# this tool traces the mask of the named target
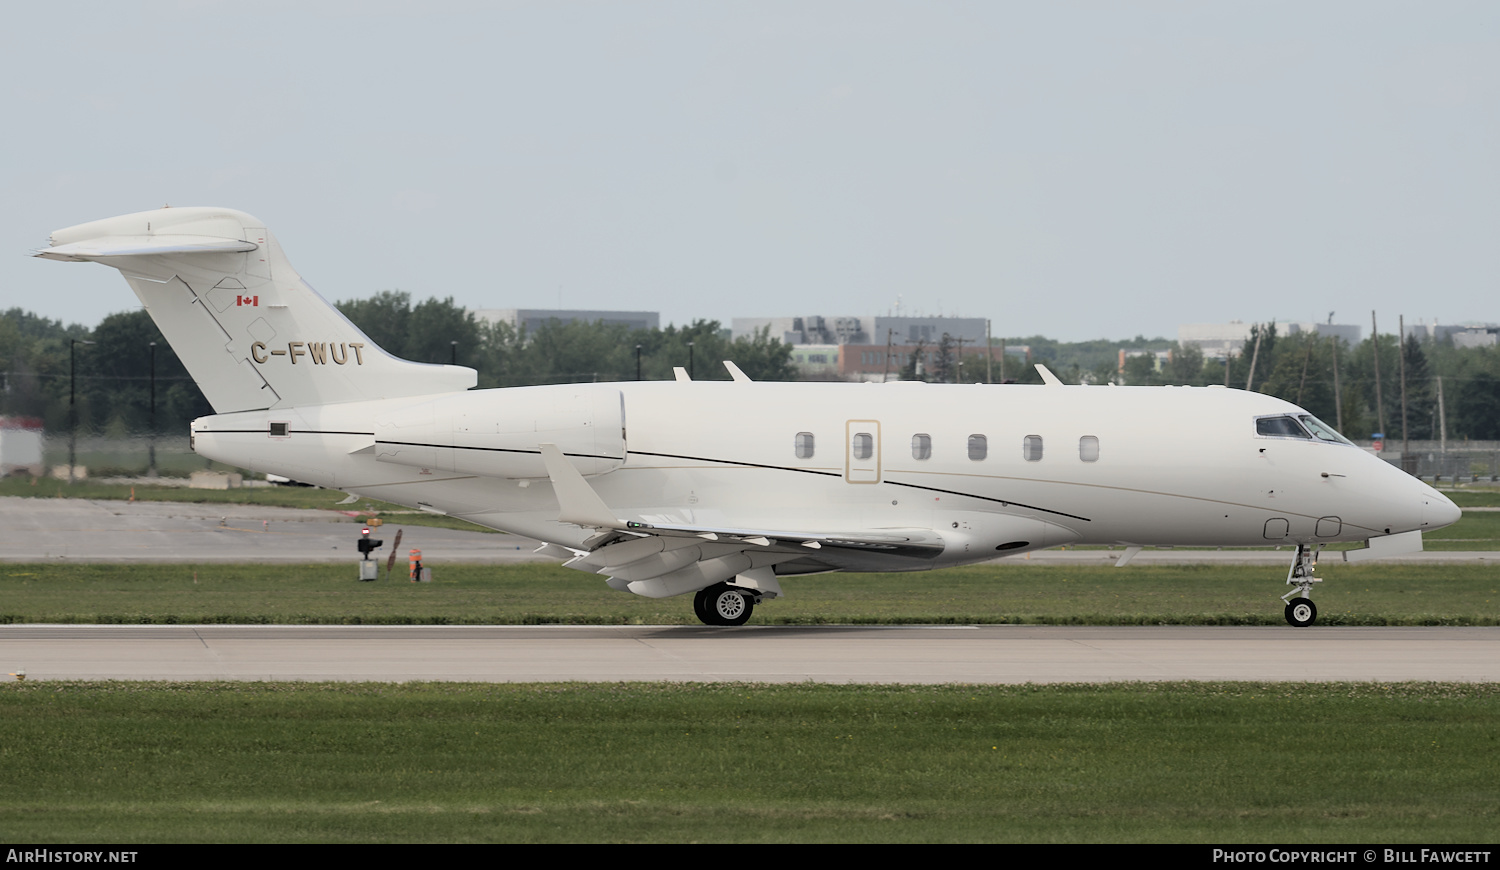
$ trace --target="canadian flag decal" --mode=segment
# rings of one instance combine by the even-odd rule
[[[258,306],[258,295],[250,296],[236,295],[236,306]]]

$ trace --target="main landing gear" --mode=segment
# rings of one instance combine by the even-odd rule
[[[1319,544],[1316,549],[1300,543],[1286,582],[1296,587],[1281,598],[1286,601],[1285,616],[1288,623],[1295,627],[1305,627],[1311,625],[1317,618],[1317,608],[1309,597],[1313,585],[1322,581],[1312,576],[1316,563],[1317,554],[1323,545]]]
[[[758,598],[751,590],[732,586],[726,583],[720,583],[698,591],[694,598],[694,612],[704,624],[714,626],[737,626],[745,624],[751,615]]]

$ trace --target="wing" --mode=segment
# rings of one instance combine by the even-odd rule
[[[565,566],[608,576],[611,587],[650,597],[666,597],[692,591],[735,577],[773,596],[781,592],[774,579],[777,574],[803,574],[842,570],[918,570],[931,567],[946,547],[943,538],[932,530],[892,528],[846,532],[775,529],[752,529],[640,523],[617,518],[555,445],[542,444],[541,453],[560,505],[559,521],[597,530],[577,551],[548,545],[545,549],[558,555],[573,554]]]

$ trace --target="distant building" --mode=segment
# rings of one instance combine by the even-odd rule
[[[43,422],[40,418],[0,416],[0,478],[22,472],[34,478],[40,478],[44,472],[43,457]]]
[[[1480,326],[1476,327],[1465,327],[1460,331],[1451,332],[1452,343],[1457,347],[1466,348],[1493,347],[1500,343],[1500,327],[1492,326]]]
[[[1442,325],[1435,322],[1430,324],[1420,323],[1407,324],[1405,328],[1405,336],[1414,336],[1420,341],[1428,341],[1443,342],[1451,339],[1454,345],[1460,347],[1473,347],[1490,346],[1496,343],[1493,338],[1486,339],[1484,335],[1491,334],[1500,327],[1495,324],[1464,324]]]
[[[803,378],[835,380],[841,377],[840,362],[843,357],[843,347],[837,344],[802,344],[791,347],[791,362]]]
[[[937,344],[944,334],[968,347],[982,346],[986,339],[987,321],[983,318],[937,317],[894,317],[867,315],[830,316],[811,315],[805,316],[736,318],[731,321],[733,338],[752,338],[759,330],[768,330],[770,338],[792,345],[884,345],[888,343],[906,345],[919,343]]]
[[[1172,353],[1171,349],[1161,350],[1139,349],[1128,349],[1120,348],[1118,354],[1118,361],[1117,372],[1124,374],[1126,361],[1134,357],[1151,357],[1153,361],[1153,367],[1154,371],[1160,372],[1166,364],[1170,363],[1172,359]]]
[[[939,349],[935,343],[901,344],[842,345],[838,373],[843,380],[860,381],[895,381],[900,379],[903,370],[920,348],[921,356],[918,361],[918,375],[929,374],[936,368]],[[1010,368],[1003,373],[1014,380],[1030,360],[1030,346],[1006,346],[1004,355],[1009,360],[1003,365],[1001,349],[998,345],[993,348],[990,372],[998,383],[1007,364]],[[960,360],[955,346],[955,367],[962,360],[961,378],[963,382],[983,382],[986,375],[983,345],[966,350]]]
[[[1251,336],[1251,327],[1256,324],[1240,321],[1232,321],[1225,324],[1185,324],[1178,327],[1178,343],[1183,346],[1196,345],[1201,351],[1206,359],[1223,359],[1227,356],[1238,356]],[[1354,324],[1335,324],[1294,321],[1268,321],[1267,325],[1274,322],[1278,336],[1290,336],[1302,334],[1314,334],[1325,337],[1336,337],[1354,346],[1362,340],[1362,327]]]
[[[601,322],[612,325],[619,324],[633,330],[659,330],[659,313],[642,311],[560,310],[532,309],[472,309],[468,311],[476,320],[489,323],[507,323],[518,330],[523,329],[532,334],[551,321],[555,320],[561,323],[580,321],[588,323]]]

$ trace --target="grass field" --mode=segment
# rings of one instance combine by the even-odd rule
[[[598,576],[544,564],[508,566],[437,565],[433,584],[407,583],[398,564],[394,581],[357,582],[353,566],[0,564],[0,622],[103,623],[467,624],[697,624],[686,596],[656,601],[609,590]],[[1123,625],[1136,624],[1283,624],[1284,569],[1277,566],[1133,566],[1126,568],[1029,565],[1020,561],[914,574],[830,574],[783,581],[787,597],[758,606],[751,624],[948,624],[1017,623]],[[1325,582],[1314,592],[1322,625],[1500,625],[1500,570],[1483,565],[1334,564],[1318,569]]]
[[[1500,488],[1492,486],[1486,488],[1462,489],[1443,489],[1442,492],[1460,508],[1475,507],[1500,507]]]
[[[898,687],[795,685],[161,684],[47,683],[1,685],[0,832],[12,842],[1170,842],[1261,843],[1492,842],[1500,820],[1500,687],[1489,685],[1155,684],[1045,687]]]

